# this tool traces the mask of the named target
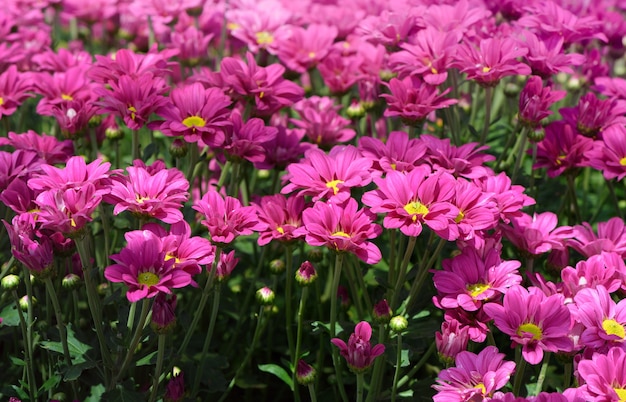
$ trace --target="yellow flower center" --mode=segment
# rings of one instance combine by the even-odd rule
[[[619,162],[621,166],[626,166],[626,157],[622,157],[624,158],[621,158]],[[1,102],[0,104],[1,106]]]
[[[483,396],[486,395],[486,389],[485,385],[482,382],[475,385],[474,388],[480,389]]]
[[[417,215],[423,215],[421,216],[428,214],[429,211],[427,207],[418,201],[414,201],[409,203],[404,206],[404,210],[410,215],[412,215],[412,219],[414,223],[417,219]]]
[[[145,197],[137,195],[136,198],[136,202],[140,204],[142,204],[146,201],[151,199],[149,197]]]
[[[466,289],[470,292],[470,295],[474,298],[483,293],[487,290],[490,289],[490,285],[488,284],[476,283],[478,284],[471,284],[467,285]]]
[[[337,194],[339,190],[337,186],[339,184],[344,182],[343,180],[335,179],[337,180],[333,180],[326,183],[326,187],[328,188],[332,188],[335,195]]]
[[[392,170],[396,170],[397,168],[397,164],[393,163],[391,163],[390,166],[392,169]]]
[[[276,229],[280,234],[284,234],[285,232],[282,226],[278,226]]]
[[[459,210],[459,212],[456,218],[455,219],[455,223],[459,223],[463,220],[465,215],[464,214],[463,212]]]
[[[266,31],[260,31],[262,32],[257,32],[256,35],[257,44],[262,46],[272,44],[274,40],[274,38],[272,34]]]
[[[137,280],[139,284],[147,286],[153,286],[159,283],[159,277],[155,274],[151,272],[143,272],[138,275]]]
[[[316,57],[316,53],[311,51],[310,53],[309,51],[308,57],[312,59]]]
[[[626,332],[624,326],[619,323],[614,319],[607,319],[609,318],[603,320],[602,325],[603,330],[609,335],[613,335],[617,336],[621,339],[624,339],[626,336]]]
[[[626,402],[626,389],[619,387],[615,387],[617,388],[613,388],[613,389],[616,393],[619,399],[619,402]]]
[[[189,128],[194,127],[203,127],[206,125],[206,121],[202,118],[198,116],[189,116],[182,121],[182,124]]]
[[[535,324],[531,323],[526,323],[519,326],[517,331],[517,335],[522,337],[524,333],[529,333],[533,335],[533,340],[540,340],[542,337],[542,329]]]
[[[351,236],[347,233],[343,231],[338,231],[333,233],[332,232],[332,236],[337,236],[346,238],[350,238]]]
[[[486,73],[490,72],[491,68],[492,67],[486,66],[485,65],[482,69],[483,74],[484,73]]]
[[[72,101],[74,99],[71,95],[67,94],[62,94],[61,97],[64,100],[68,101]]]
[[[240,27],[239,24],[232,22],[228,22],[226,26],[228,30],[234,30],[239,28]]]
[[[555,162],[557,166],[558,166],[562,165],[563,161],[567,158],[566,157],[565,155],[559,155],[556,160]]]
[[[134,106],[129,106],[127,110],[131,112],[131,119],[134,120],[135,120],[137,110],[136,109]]]
[[[4,100],[1,96],[0,98],[0,105],[1,107],[4,103]]]

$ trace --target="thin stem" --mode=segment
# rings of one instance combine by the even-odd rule
[[[165,351],[165,343],[167,335],[163,334],[159,334],[158,337],[157,362],[156,363],[155,372],[153,380],[153,384],[151,392],[149,401],[152,402],[156,400],[162,370]]]
[[[415,375],[422,367],[428,360],[432,354],[436,349],[436,345],[433,341],[430,346],[419,361],[413,366],[409,372],[400,379],[397,383],[397,388],[404,386],[410,379],[414,378]],[[381,395],[381,399],[388,397],[389,393],[388,391],[386,394]]]
[[[402,337],[401,333],[397,333],[397,344],[396,365],[395,369],[393,382],[392,387],[391,402],[395,402],[396,398],[398,380],[401,367],[402,359]]]
[[[317,402],[316,394],[314,384],[308,384],[308,388],[310,397],[311,398],[311,402]]]
[[[364,391],[364,373],[361,372],[357,374],[357,402],[361,402],[363,401]]]
[[[30,400],[35,402],[35,397],[37,394],[36,378],[34,372],[34,365],[32,359],[32,351],[30,347],[29,334],[27,327],[26,321],[19,303],[19,298],[17,292],[13,289],[13,294],[19,318],[21,332],[23,337],[25,357],[24,362],[27,374],[28,382],[28,389]]]
[[[546,376],[549,363],[551,355],[551,352],[546,352],[543,360],[539,375],[537,380],[535,392],[535,396],[539,394],[542,390],[544,381],[545,381]]]
[[[189,159],[188,163],[189,163],[186,177],[188,182],[192,184],[194,180],[194,172],[196,164],[199,159],[199,152],[197,143],[191,143],[190,146],[188,155]]]
[[[564,364],[564,372],[563,389],[566,389],[570,387],[572,376],[573,364],[570,360]]]
[[[339,251],[336,255],[333,280],[331,291],[330,331],[330,338],[335,338],[336,334],[337,308],[337,295],[341,274],[344,254]],[[336,374],[336,377],[340,393],[343,401],[347,402],[348,398],[343,383],[343,379],[341,375],[341,367],[339,359],[338,348],[332,348],[332,356]]]
[[[519,393],[524,375],[524,373],[526,365],[526,361],[522,355],[521,356],[521,352],[518,361],[516,371],[514,379],[513,392],[515,396],[519,396]]]
[[[290,245],[285,246],[286,260],[285,266],[286,268],[286,278],[285,301],[285,318],[286,320],[285,327],[287,334],[288,348],[290,360],[296,364],[298,356],[295,353],[295,345],[293,337],[292,326],[293,320],[292,299],[294,277],[293,272],[293,249]],[[294,390],[298,388],[295,386]],[[295,364],[294,366],[294,372],[295,370]]]
[[[309,288],[306,285],[302,290],[297,317],[297,327],[296,342],[295,353],[292,360],[293,369],[292,372],[292,383],[296,384],[297,363],[300,355],[302,335],[303,323],[304,309],[308,295]],[[298,387],[294,386],[294,396],[295,400],[299,401],[300,397]]]
[[[525,125],[521,132],[521,136],[519,148],[517,150],[517,156],[515,160],[513,171],[511,177],[511,182],[515,184],[518,173],[523,161],[525,153],[528,134],[528,129]]]
[[[570,194],[570,199],[571,205],[575,215],[576,223],[582,222],[581,212],[579,208],[577,198],[575,184],[575,179],[574,175],[570,172],[570,173],[566,175],[568,187]]]
[[[608,188],[611,196],[611,198],[614,204],[617,215],[621,218],[623,218],[623,215],[620,209],[619,205],[619,201],[615,191],[615,188],[613,184],[613,180],[605,179]]]
[[[407,273],[407,268],[414,250],[416,244],[417,238],[416,236],[410,236],[408,242],[401,265],[398,275],[397,281],[394,287],[394,292],[392,297],[390,306],[393,312],[397,308],[397,304],[400,291],[405,282]]]
[[[486,142],[489,130],[491,118],[492,100],[493,88],[488,86],[489,87],[485,87],[485,116],[483,128],[482,133],[480,139],[480,145],[484,145]]]
[[[509,158],[507,158],[507,168],[510,164],[510,161],[512,157],[519,145],[519,141],[521,137],[516,134],[518,134],[520,125],[518,124],[515,128],[513,132],[508,138],[503,150],[511,150],[511,153],[505,152],[500,152],[494,164],[494,168],[498,170],[502,170],[503,168],[501,165],[504,160],[505,156],[509,155]],[[512,145],[514,147],[511,149]]]
[[[213,301],[211,314],[208,331],[206,335],[204,344],[202,350],[200,360],[200,366],[196,373],[193,386],[191,395],[196,395],[202,374],[204,373],[204,365],[206,357],[212,338],[218,313],[219,309],[221,292],[221,284],[219,281],[215,286],[214,296]]]
[[[63,352],[65,361],[68,366],[72,366],[71,356],[69,352],[67,337],[67,333],[65,325],[63,318],[62,312],[56,292],[53,284],[51,278],[47,277],[44,282],[45,282],[46,289],[51,299],[60,335]]]
[[[24,276],[24,280],[26,288],[27,298],[27,342],[28,340],[27,346],[30,352],[32,359],[34,351],[33,330],[34,320],[33,322],[34,314],[33,304],[32,301],[34,296],[31,279],[30,278],[30,271],[25,267],[23,268]],[[19,305],[18,308],[19,311]]]
[[[228,159],[222,168],[219,179],[217,185],[218,189],[222,188],[230,171],[232,166],[232,162]]]
[[[446,239],[441,238],[436,248],[428,261],[425,265],[420,264],[418,276],[417,276],[412,285],[408,298],[408,302],[406,306],[405,311],[409,311],[414,304],[419,293],[428,275],[430,269],[438,257],[446,243]]]

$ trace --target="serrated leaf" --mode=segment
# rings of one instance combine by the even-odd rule
[[[0,317],[2,317],[2,326],[19,326],[19,315],[17,309],[17,307],[13,304],[6,306],[0,313]]]
[[[24,360],[21,359],[13,356],[11,356],[9,357],[13,365],[20,366],[25,366],[25,364]]]
[[[84,402],[100,402],[102,399],[102,397],[106,390],[104,385],[103,384],[99,384],[91,387],[90,391],[90,395],[86,398],[85,397]]]
[[[293,392],[294,385],[291,377],[284,368],[275,364],[264,364],[262,365],[258,365],[259,370],[275,375],[277,377],[287,384]]]
[[[86,361],[84,357],[83,357],[87,351],[91,349],[90,346],[83,343],[76,339],[73,331],[70,326],[67,326],[67,339],[69,352],[73,362],[76,363],[82,363]],[[49,350],[62,354],[63,352],[63,347],[61,342],[45,341],[41,341],[40,344],[42,348]]]

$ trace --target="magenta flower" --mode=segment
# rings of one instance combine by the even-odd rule
[[[372,347],[370,343],[370,339],[372,334],[372,330],[370,324],[364,321],[362,321],[356,325],[353,333],[350,336],[347,344],[342,340],[338,338],[331,339],[331,342],[340,349],[340,354],[345,358],[349,368],[356,373],[361,373],[367,370],[373,363],[374,359],[384,353],[386,347],[382,344],[378,344]]]
[[[186,142],[194,143],[201,139],[203,143],[213,147],[221,146],[225,140],[225,128],[232,125],[229,117],[231,112],[228,108],[232,102],[220,89],[216,88],[205,89],[200,82],[173,89],[170,94],[171,105],[162,109],[160,113],[166,120],[160,123],[160,130],[167,136],[183,136]]]
[[[81,234],[83,229],[87,223],[91,221],[91,216],[102,200],[102,195],[92,183],[87,183],[80,188],[54,189],[44,191],[39,194],[35,201],[38,207],[37,219],[43,229],[47,229],[53,232],[59,232],[68,237],[73,237]]]
[[[471,182],[463,179],[457,179],[455,189],[455,195],[450,202],[453,205],[458,208],[458,215],[453,219],[452,224],[448,227],[449,234],[447,238],[451,240],[455,239],[466,241],[474,239],[479,240],[481,237],[480,232],[495,228],[498,224],[499,214],[496,203],[492,194],[483,192],[480,188]]]
[[[601,137],[603,131],[614,125],[622,125],[626,124],[626,117],[623,116],[626,114],[626,103],[615,99],[600,99],[595,94],[588,92],[580,98],[577,106],[569,108],[563,108],[559,109],[564,121],[576,129],[580,134],[590,138]]]
[[[367,264],[376,264],[382,257],[380,250],[377,246],[368,240],[378,237],[382,233],[382,228],[373,222],[376,218],[366,209],[357,210],[358,206],[356,199],[349,198],[343,206],[328,202],[317,202],[310,208],[304,210],[302,216],[304,226],[294,231],[294,235],[305,234],[305,241],[311,246],[325,246],[336,251],[352,253]]]
[[[483,152],[489,148],[486,146],[481,146],[477,143],[468,143],[457,147],[452,145],[450,139],[441,139],[431,135],[421,135],[420,138],[426,145],[428,149],[425,158],[435,171],[440,170],[448,171],[456,177],[460,176],[469,179],[474,179],[493,174],[492,170],[484,165],[488,162],[496,160],[494,156]]]
[[[6,221],[2,220],[7,231],[11,246],[11,252],[16,259],[22,263],[30,270],[37,273],[41,273],[51,268],[54,261],[52,240],[47,236],[37,236],[36,215],[29,213],[23,213],[14,217],[10,225]]]
[[[36,152],[18,149],[18,150],[11,152],[0,151],[0,192],[5,190],[12,181],[16,179],[27,180],[33,175],[41,171],[41,166],[48,166],[38,156]]]
[[[363,61],[363,57],[357,54],[344,55],[336,51],[332,51],[318,64],[317,68],[325,84],[332,94],[346,94],[354,84],[361,79],[363,74],[360,70]]]
[[[287,168],[287,174],[283,178],[287,183],[280,192],[284,194],[297,190],[299,195],[313,195],[313,201],[324,199],[339,203],[343,202],[350,197],[350,188],[355,187],[363,187],[371,182],[372,176],[369,171],[372,162],[368,159],[363,157],[354,146],[334,146],[328,154],[316,148],[309,149],[305,154],[305,158],[299,163],[290,164]]]
[[[536,75],[544,79],[548,79],[560,72],[574,74],[573,66],[578,66],[584,63],[585,59],[583,55],[575,53],[565,53],[563,47],[564,41],[563,37],[558,35],[540,38],[530,31],[526,31],[522,34],[529,52],[524,56],[532,70],[532,74]]]
[[[275,138],[261,144],[264,149],[263,153],[264,157],[264,161],[259,161],[254,163],[255,168],[260,169],[271,169],[275,168],[279,170],[284,170],[289,164],[298,162],[306,151],[315,145],[301,142],[305,135],[304,129],[295,129],[287,128],[282,125],[276,126],[277,133]]]
[[[626,299],[622,300],[618,303],[612,300],[608,291],[604,286],[599,285],[594,288],[588,288],[580,290],[574,297],[576,305],[572,313],[577,321],[583,324],[585,329],[581,335],[580,340],[581,344],[590,349],[598,352],[603,353],[612,347],[616,346],[626,350]]]
[[[305,201],[303,196],[292,196],[288,198],[280,194],[274,194],[274,195],[262,197],[259,203],[254,205],[258,213],[259,221],[266,224],[267,229],[259,233],[258,244],[264,246],[274,239],[283,242],[288,242],[303,236],[295,236],[294,231],[302,226],[302,213],[305,207]]]
[[[537,145],[537,162],[533,165],[533,169],[538,169],[543,167],[547,167],[547,173],[549,177],[555,177],[560,175],[575,168],[588,165],[588,156],[594,145],[593,140],[577,133],[572,126],[562,121],[556,121],[547,125],[544,130],[545,134],[545,138]]]
[[[220,258],[217,264],[216,271],[215,275],[218,280],[223,280],[229,277],[234,269],[238,265],[239,259],[235,257],[235,249],[227,253],[224,252],[220,253]]]
[[[116,52],[114,58],[110,56],[95,55],[96,61],[88,73],[87,76],[96,82],[106,84],[110,82],[117,83],[122,76],[127,76],[133,79],[143,76],[151,76],[163,78],[168,74],[170,65],[166,61],[178,52],[175,50],[164,50],[158,53],[156,43],[147,54],[139,54],[127,49],[121,49]],[[159,81],[160,84],[164,85],[164,81]]]
[[[452,319],[452,320],[442,322],[441,331],[435,332],[435,341],[439,356],[448,366],[452,364],[459,353],[465,351],[468,345],[470,337],[469,334],[469,328],[460,324],[457,320]]]
[[[483,192],[492,194],[498,208],[501,220],[505,223],[509,223],[511,218],[522,216],[522,209],[527,206],[535,204],[535,200],[524,194],[524,187],[517,185],[512,185],[511,180],[504,172],[499,173],[501,174],[485,176],[473,182],[480,187]]]
[[[568,226],[557,227],[558,221],[557,215],[551,212],[539,213],[532,216],[525,214],[511,219],[512,226],[502,225],[500,227],[505,237],[519,250],[530,255],[538,255],[556,249],[564,249],[564,244],[566,239],[572,237],[572,228]]]
[[[522,124],[532,129],[536,128],[540,125],[542,120],[551,115],[552,113],[549,109],[551,105],[565,97],[566,91],[555,91],[548,87],[543,87],[542,79],[538,76],[531,76],[528,80],[524,88],[520,93],[519,106],[519,119]]]
[[[614,124],[603,130],[601,141],[595,141],[593,149],[587,153],[588,165],[595,169],[602,171],[605,178],[609,180],[614,178],[620,182],[626,175],[626,129],[623,125]]]
[[[65,163],[74,153],[74,147],[72,141],[68,140],[60,141],[55,137],[44,133],[39,134],[29,129],[26,133],[19,134],[12,132],[8,132],[8,138],[0,138],[0,146],[10,146],[16,149],[21,149],[36,152],[39,157],[48,164],[52,165],[60,163]]]
[[[626,373],[623,368],[626,367],[626,352],[623,348],[613,347],[606,354],[594,353],[591,359],[582,359],[578,365],[578,373],[584,383],[581,387],[585,400],[594,401],[622,401],[626,395]]]
[[[490,398],[499,389],[503,388],[507,383],[515,368],[515,362],[504,361],[505,355],[499,352],[495,346],[488,346],[477,354],[466,351],[458,353],[455,360],[455,366],[441,371],[437,380],[437,384],[432,387],[439,392],[432,398],[436,402],[462,401],[483,400]]]
[[[419,236],[422,231],[422,225],[425,224],[436,232],[446,234],[450,222],[458,215],[458,210],[449,202],[454,194],[455,181],[449,174],[443,173],[432,174],[427,167],[418,167],[405,174],[393,171],[388,172],[385,178],[375,179],[378,189],[367,192],[362,196],[362,202],[371,207],[372,212],[385,214],[383,224],[384,228],[400,229],[402,233],[408,236]]]
[[[292,13],[288,11],[282,6],[278,5],[269,6],[265,3],[249,3],[239,8],[226,11],[226,18],[229,22],[227,26],[230,30],[231,35],[245,43],[252,53],[258,53],[262,50],[265,50],[271,54],[276,55],[279,46],[278,43],[282,36],[286,34],[286,26],[292,18]]]
[[[614,252],[622,256],[626,256],[626,226],[623,220],[617,217],[614,217],[605,222],[599,222],[597,225],[597,235],[589,223],[583,221],[582,225],[574,225],[572,238],[567,241],[567,245],[577,251],[585,257],[589,257],[595,254],[599,254],[603,251],[608,252]]]
[[[99,159],[87,164],[83,158],[79,156],[75,156],[68,159],[65,167],[59,168],[45,164],[41,166],[42,173],[35,176],[28,181],[28,186],[34,190],[66,189],[73,188],[80,188],[89,183],[94,185],[100,194],[105,194],[109,192],[108,186],[110,174],[110,163]]]
[[[504,333],[510,336],[513,343],[522,346],[522,356],[529,364],[538,364],[543,358],[544,351],[557,352],[568,352],[572,350],[573,346],[572,340],[568,337],[572,324],[569,309],[564,304],[564,299],[562,295],[558,294],[547,296],[539,289],[535,287],[525,288],[515,284],[505,293],[502,305],[495,303],[488,303],[483,306],[483,310],[494,319],[495,326]]]
[[[125,236],[128,244],[118,253],[110,257],[116,263],[106,267],[104,271],[105,278],[111,282],[122,283],[128,285],[127,298],[130,302],[136,302],[145,298],[153,298],[160,292],[171,294],[171,289],[184,287],[193,283],[191,276],[187,271],[173,267],[175,260],[171,258],[166,259],[166,253],[163,249],[161,239],[151,231],[145,230],[138,233],[128,232]]]
[[[339,143],[347,142],[354,138],[357,133],[350,127],[351,121],[338,115],[339,105],[335,105],[332,99],[328,97],[313,96],[302,100],[295,104],[292,108],[300,114],[300,119],[290,119],[291,123],[300,128],[304,129],[307,137],[310,141],[322,147],[330,147]]]
[[[262,231],[266,229],[266,224],[259,221],[255,207],[251,206],[243,206],[238,199],[228,196],[224,198],[215,190],[209,190],[202,198],[194,204],[193,209],[201,213],[204,218],[201,223],[206,226],[209,232],[211,242],[222,245],[229,244],[237,237],[241,235],[249,235],[256,231]]]
[[[115,205],[113,212],[116,215],[126,210],[137,216],[145,218],[155,218],[167,223],[174,223],[184,219],[181,210],[183,203],[187,201],[189,196],[189,183],[181,172],[175,168],[167,169],[162,161],[157,161],[148,167],[139,160],[135,160],[134,165],[126,168],[128,175],[116,178],[111,185],[111,193],[105,197],[105,202]]]
[[[358,147],[362,155],[372,160],[373,164],[372,169],[382,172],[387,172],[395,170],[401,172],[407,172],[426,162],[424,158],[426,151],[426,145],[419,138],[409,139],[408,133],[401,131],[392,131],[384,142],[379,139],[371,137],[360,137]]]
[[[274,140],[279,129],[270,126],[266,126],[263,120],[259,118],[252,118],[244,122],[239,112],[233,112],[231,116],[232,125],[226,129],[226,140],[222,147],[225,152],[231,157],[241,159],[245,159],[253,163],[265,160],[265,156],[266,144]]]
[[[175,294],[168,295],[165,293],[159,292],[156,297],[152,306],[151,322],[151,326],[156,333],[160,335],[168,333],[176,325],[176,319],[175,310],[177,302],[177,298]]]
[[[565,289],[564,294],[573,297],[581,290],[587,288],[595,288],[602,285],[610,294],[626,286],[623,281],[626,270],[626,265],[620,255],[612,252],[601,252],[601,254],[591,256],[587,260],[579,261],[575,267],[566,267],[561,270],[561,277],[563,286]]]
[[[278,48],[278,57],[289,69],[299,73],[303,73],[312,68],[318,63],[323,60],[330,50],[333,42],[337,35],[337,28],[332,26],[316,24],[310,24],[306,29],[298,26],[291,26],[286,28],[284,33],[279,39],[277,44]]]
[[[4,116],[12,115],[22,103],[22,102],[33,95],[27,92],[32,89],[32,83],[30,74],[24,73],[18,73],[16,65],[10,65],[7,69],[0,74],[0,119]]]
[[[214,37],[213,33],[206,33],[194,26],[189,26],[181,31],[173,31],[171,34],[171,42],[168,47],[178,51],[177,58],[186,66],[194,66],[207,61],[208,55],[207,51],[210,43]]]
[[[442,308],[449,309],[460,307],[468,311],[476,311],[486,302],[496,300],[502,294],[506,293],[507,289],[522,282],[522,278],[519,274],[520,261],[502,261],[498,251],[490,249],[483,258],[473,247],[465,247],[459,255],[451,259],[444,260],[442,264],[443,270],[432,270],[434,285],[438,292],[437,302]]]
[[[379,15],[371,15],[360,21],[355,31],[359,36],[368,41],[377,45],[382,45],[390,49],[394,49],[401,43],[407,42],[412,36],[422,28],[420,18],[416,12],[411,12],[411,9],[407,10],[400,9],[388,10],[384,9]]]
[[[93,91],[94,87],[92,82],[86,76],[86,69],[88,66],[84,65],[71,68],[64,72],[57,72],[52,74],[44,73],[38,73],[34,76],[33,85],[37,93],[41,94],[43,97],[39,102],[37,106],[37,113],[44,115],[51,115],[51,108],[70,101],[79,100],[86,102],[93,102],[95,98]]]

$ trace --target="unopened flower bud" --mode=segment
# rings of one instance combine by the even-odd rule
[[[389,327],[396,333],[400,333],[405,330],[408,326],[408,320],[403,316],[398,316],[392,317],[389,323]]]
[[[364,116],[366,112],[364,105],[360,102],[353,100],[351,104],[346,109],[346,115],[351,118],[356,118]]]
[[[269,267],[272,274],[276,274],[277,275],[281,273],[285,270],[285,263],[283,260],[279,259],[274,259],[276,260],[272,260],[269,264]]]
[[[90,128],[91,127],[94,128],[99,126],[102,122],[102,115],[95,115],[91,117],[88,123]]]
[[[114,141],[121,140],[124,136],[124,132],[119,129],[119,128],[110,127],[105,130],[105,135],[107,139]]]
[[[182,158],[186,156],[188,151],[188,147],[187,143],[183,140],[179,138],[175,139],[174,140],[170,146],[170,154],[176,158]]]
[[[256,291],[256,297],[259,302],[264,305],[270,305],[274,302],[275,296],[275,294],[273,290],[272,290],[268,287],[264,287]]]
[[[152,308],[151,326],[155,333],[160,335],[169,333],[174,327],[176,323],[176,319],[175,310],[177,302],[177,297],[173,294],[169,297],[165,293],[161,292],[156,295]]]
[[[109,285],[108,283],[102,283],[97,286],[97,290],[98,294],[102,296],[106,295],[107,291],[108,291]]]
[[[372,315],[374,320],[378,323],[384,324],[389,322],[393,313],[386,299],[383,299],[374,306]]]
[[[167,383],[164,398],[165,402],[177,402],[182,400],[184,396],[185,391],[184,384],[184,374],[181,370],[177,373],[175,373]]]
[[[71,273],[67,275],[62,279],[62,287],[68,290],[72,290],[76,289],[81,285],[80,280],[81,282],[81,279],[78,275]]]
[[[12,290],[17,289],[20,283],[20,279],[18,275],[10,274],[2,278],[1,285],[4,290]]]
[[[530,130],[528,133],[528,140],[532,143],[536,143],[542,141],[545,137],[545,132],[542,128],[538,130]]]
[[[296,282],[302,286],[307,286],[313,283],[317,278],[317,273],[315,267],[308,261],[304,261],[301,265],[297,271],[296,270],[295,276]]]
[[[313,383],[315,379],[316,374],[316,370],[310,365],[303,360],[299,359],[297,364],[296,373],[296,379],[299,384],[303,385],[307,385]]]
[[[23,311],[27,311],[28,309],[28,296],[26,295],[19,299],[19,303],[20,307]],[[37,299],[34,297],[32,297],[31,302],[34,307],[37,303]]]
[[[520,94],[521,90],[521,87],[515,83],[511,82],[505,85],[503,91],[506,96],[511,98],[516,97]]]
[[[322,261],[323,257],[323,250],[319,248],[316,248],[318,247],[310,249],[307,253],[307,259],[312,262],[318,262]]]

